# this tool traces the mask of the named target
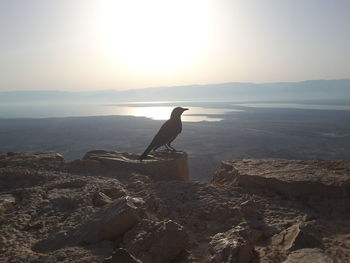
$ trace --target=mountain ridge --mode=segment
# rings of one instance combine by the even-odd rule
[[[148,88],[125,90],[110,90],[90,91],[86,92],[80,91],[38,90],[24,91],[25,90],[11,91],[0,91],[0,101],[5,102],[60,101],[75,101],[90,102],[113,101],[155,101],[178,100],[203,100],[207,99],[216,100],[256,100],[260,101],[273,100],[295,100],[310,99],[314,100],[331,99],[339,99],[350,98],[350,79],[339,79],[335,80],[308,80],[297,82],[271,82],[261,83],[239,82],[232,82],[213,84],[200,84],[176,86],[152,87]]]

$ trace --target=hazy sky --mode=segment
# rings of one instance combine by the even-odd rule
[[[193,84],[204,84],[236,81],[249,82],[296,81],[310,79],[327,79],[350,78],[350,0],[344,0],[165,0],[29,0],[0,0],[0,90],[38,90],[42,89],[75,90],[123,89]]]

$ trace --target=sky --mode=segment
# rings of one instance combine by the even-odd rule
[[[299,81],[313,79],[335,79],[350,78],[350,1],[345,0],[149,0],[3,0],[0,3],[0,91],[25,90],[64,90],[73,91],[114,89],[120,90],[151,87],[232,82],[266,82]]]

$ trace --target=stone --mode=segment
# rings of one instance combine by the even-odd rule
[[[334,261],[320,249],[316,248],[306,248],[298,250],[297,250],[288,255],[287,259],[282,263],[333,263]]]
[[[246,263],[250,262],[253,258],[254,249],[254,245],[252,241],[254,238],[249,230],[244,228],[240,226],[238,226],[228,231],[223,233],[219,233],[213,236],[209,244],[209,246],[204,262],[207,263]]]
[[[154,176],[141,170],[158,154],[167,156],[173,153],[156,153],[142,163],[139,171],[107,167],[98,160],[79,160],[96,164],[97,171],[71,172],[68,162],[46,161],[36,158],[21,158],[28,155],[3,153],[0,157],[4,166],[0,166],[0,195],[11,194],[16,200],[0,217],[0,262],[78,262],[131,262],[232,262],[283,262],[287,260],[314,262],[320,254],[337,262],[350,262],[350,246],[349,197],[340,198],[346,191],[346,181],[349,176],[348,161],[284,161],[271,159],[265,162],[250,160],[234,161],[243,165],[235,166],[241,174],[261,174],[267,177],[276,175],[274,179],[290,185],[297,178],[310,179],[311,186],[321,178],[323,184],[336,187],[342,193],[337,197],[331,192],[332,198],[322,197],[316,193],[308,195],[295,195],[287,192],[283,195],[276,193],[278,184],[256,186],[248,184],[243,187],[235,185],[235,170],[228,168],[212,184],[204,182],[185,182],[181,179],[160,180],[161,174]],[[283,178],[290,170],[294,171],[291,178]],[[282,187],[278,193],[284,193]],[[232,161],[227,165],[232,168]]]
[[[144,263],[165,263],[170,262],[178,255],[185,250],[188,244],[189,240],[188,236],[183,226],[171,220],[157,222],[146,219],[144,219],[130,231],[126,233],[123,239],[123,245],[127,250],[138,258]]]
[[[114,251],[111,257],[107,258],[102,262],[104,263],[142,263],[141,261],[137,259],[129,253],[126,249],[122,248],[118,248],[118,249]]]
[[[135,203],[140,205],[140,199],[137,199],[134,204],[133,198],[127,197],[122,197],[106,205],[81,224],[70,230],[61,232],[45,240],[39,241],[32,249],[36,251],[43,252],[53,251],[66,246],[93,244],[103,240],[115,240],[121,236],[139,222],[143,213],[142,209],[136,206]]]
[[[245,160],[227,161],[223,161],[220,170],[216,172],[211,182],[216,185],[237,186],[241,187],[272,190],[287,197],[302,198],[306,198],[312,195],[321,196],[327,198],[343,198],[350,197],[350,161],[308,161],[277,159],[243,159]]]
[[[252,215],[259,213],[259,208],[257,204],[252,200],[248,200],[243,202],[239,205],[240,210],[245,214]]]
[[[124,171],[130,172],[137,172],[148,175],[155,180],[179,180],[187,182],[190,180],[189,177],[188,160],[186,152],[170,152],[160,151],[150,154],[148,158],[142,161],[138,161],[139,155],[130,153],[123,153],[111,151],[96,150],[86,153],[82,160],[79,160],[69,163],[69,168],[74,171],[82,171],[112,173],[117,171],[120,173]]]
[[[11,194],[4,194],[0,195],[0,214],[4,212],[8,209],[12,208],[16,203],[16,196],[15,196]]]
[[[140,206],[140,199],[136,199],[129,197],[122,197],[112,202],[101,209],[95,214],[86,222],[76,229],[74,234],[75,238],[79,240],[79,244],[88,244],[95,243],[102,240],[113,240],[120,236],[130,229],[139,222],[143,214],[143,212]]]
[[[108,196],[105,194],[101,192],[98,192],[94,195],[93,200],[93,204],[98,207],[101,207],[107,204],[112,202],[112,199]]]
[[[313,224],[313,222],[306,223],[298,223],[293,225],[272,237],[272,243],[273,245],[282,247],[285,250],[295,250],[303,248],[322,248],[323,246],[320,238],[317,236],[318,232],[316,228]]]
[[[80,188],[86,186],[87,182],[85,180],[79,179],[76,179],[72,180],[66,181],[55,183],[54,183],[48,186],[48,188],[49,190],[57,188],[57,189],[62,188],[69,188],[67,189],[74,188]]]
[[[121,184],[115,184],[108,187],[104,187],[99,191],[106,195],[113,200],[118,198],[127,196],[127,192]]]
[[[0,167],[4,167],[14,165],[21,165],[21,166],[25,165],[42,164],[46,163],[44,164],[52,163],[50,164],[59,163],[61,164],[64,163],[64,159],[62,155],[56,152],[21,152],[19,153],[8,153],[5,155],[3,154],[0,159]]]

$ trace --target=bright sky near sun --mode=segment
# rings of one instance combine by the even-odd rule
[[[255,82],[296,81],[310,79],[327,79],[350,78],[350,1],[346,0],[175,0],[30,0],[2,0],[0,4],[0,90],[71,90],[128,89],[149,87],[230,82]]]

